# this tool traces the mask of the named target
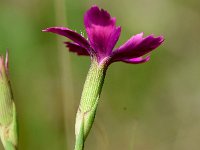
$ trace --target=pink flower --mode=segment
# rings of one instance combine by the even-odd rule
[[[153,34],[143,38],[143,33],[138,34],[133,36],[126,42],[118,48],[114,48],[119,38],[121,31],[121,27],[116,25],[116,19],[110,16],[108,12],[102,9],[100,9],[96,6],[92,6],[84,15],[84,23],[89,40],[87,40],[81,35],[76,32],[64,27],[53,27],[42,30],[45,32],[50,32],[58,34],[69,38],[73,42],[65,42],[66,46],[68,47],[71,52],[75,52],[79,55],[84,55],[89,56],[96,59],[100,65],[105,59],[108,64],[118,61],[123,61],[123,62],[136,64],[145,62],[149,60],[151,56],[142,57],[146,54],[157,48],[164,40],[163,36],[154,37]]]

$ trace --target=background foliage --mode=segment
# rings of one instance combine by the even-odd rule
[[[75,115],[78,105],[83,85],[89,66],[89,58],[85,57],[80,57],[68,52],[62,43],[66,39],[47,33],[42,33],[41,30],[47,27],[54,26],[66,26],[79,32],[84,32],[83,23],[83,14],[92,4],[96,4],[103,8],[108,10],[111,14],[117,18],[117,24],[122,26],[122,34],[120,39],[118,45],[124,42],[132,35],[143,31],[146,35],[153,33],[156,35],[164,35],[165,39],[164,45],[152,53],[151,59],[148,63],[139,65],[130,65],[122,63],[116,63],[111,66],[108,71],[105,84],[97,113],[96,121],[91,133],[88,138],[86,144],[86,150],[109,150],[107,149],[124,150],[199,150],[200,144],[200,83],[199,79],[200,75],[199,63],[200,57],[200,0],[194,0],[116,0],[108,1],[96,0],[92,1],[68,0],[0,0],[0,50],[1,54],[5,54],[6,47],[9,49],[10,59],[10,74],[12,86],[18,112],[20,139],[20,150],[40,150],[45,149],[52,150],[67,149],[72,150],[74,142],[74,129]],[[1,145],[0,149],[3,150]]]

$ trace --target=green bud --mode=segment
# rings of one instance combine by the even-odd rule
[[[8,76],[8,53],[6,53],[6,56],[5,61],[3,56],[0,56],[0,134],[1,140],[5,149],[6,150],[16,150],[17,148],[17,130],[16,111],[12,93],[10,83]]]

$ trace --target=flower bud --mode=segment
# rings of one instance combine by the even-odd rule
[[[5,149],[6,150],[15,150],[17,146],[17,131],[16,114],[15,105],[13,99],[13,97],[9,80],[8,75],[8,53],[6,53],[6,56],[5,61],[3,56],[0,56],[0,134],[1,140]]]

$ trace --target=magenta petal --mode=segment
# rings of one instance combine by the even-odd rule
[[[87,40],[79,34],[77,33],[76,32],[64,27],[52,27],[48,28],[44,30],[41,31],[48,32],[56,33],[56,34],[64,36],[70,39],[81,46],[85,48],[89,48],[90,46]]]
[[[93,6],[85,13],[84,18],[84,23],[86,28],[92,27],[93,25],[106,26],[115,26],[116,20],[115,18],[112,18],[108,12],[102,9],[100,10],[97,6]]]
[[[94,6],[88,10],[85,14],[84,18],[84,22],[90,43],[92,47],[95,51],[100,60],[107,56],[110,56],[115,45],[119,38],[121,30],[121,28],[115,26],[116,20],[115,18],[112,18],[108,12],[102,9],[101,10],[96,6]]]
[[[113,52],[112,56],[114,61],[117,61],[125,59],[130,59],[140,57],[150,52],[159,46],[164,40],[162,36],[156,37],[155,37],[152,35],[150,35],[144,38],[141,36],[143,36],[143,32],[132,37],[124,44],[114,51]]]
[[[63,42],[67,45],[65,46],[68,47],[70,52],[74,52],[78,54],[78,55],[82,55],[89,56],[89,54],[87,50],[83,47],[75,43],[69,42]]]
[[[143,57],[139,57],[130,59],[124,59],[121,61],[128,63],[135,64],[144,63],[150,60],[150,56],[148,56],[144,58]]]

